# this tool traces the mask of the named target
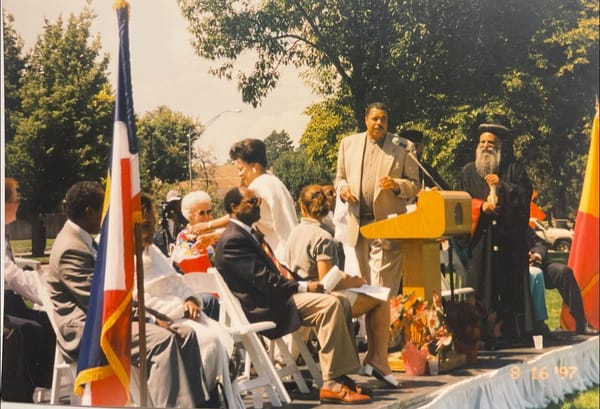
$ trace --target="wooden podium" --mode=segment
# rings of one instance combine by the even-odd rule
[[[370,238],[401,239],[402,273],[403,291],[404,295],[415,291],[417,297],[424,299],[429,299],[434,291],[441,294],[440,261],[440,241],[445,240],[449,236],[469,233],[471,226],[471,197],[468,193],[460,191],[422,191],[418,194],[417,207],[415,211],[363,226],[359,229],[365,237]]]

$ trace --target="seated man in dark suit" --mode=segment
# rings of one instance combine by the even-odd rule
[[[548,249],[548,243],[537,235],[534,229],[529,228],[528,235],[530,269],[529,270],[532,282],[536,282],[535,277],[536,274],[543,274],[543,282],[546,289],[557,289],[561,296],[576,324],[576,333],[584,335],[597,335],[598,331],[593,328],[586,320],[580,289],[574,276],[573,271],[570,267],[562,263],[548,263],[547,257]],[[531,290],[533,299],[538,294],[544,294],[543,289],[540,291]],[[545,298],[542,300],[536,300],[545,305]]]
[[[349,404],[370,402],[370,397],[346,375],[359,369],[359,361],[346,322],[343,307],[335,296],[323,294],[323,285],[318,281],[300,282],[284,276],[290,272],[279,263],[264,240],[251,226],[260,218],[260,201],[250,189],[241,187],[231,189],[224,198],[224,206],[231,219],[216,246],[214,266],[220,271],[231,290],[239,299],[243,309],[250,322],[265,321],[272,321],[276,323],[276,328],[263,332],[265,336],[274,339],[290,333],[298,329],[300,325],[314,326],[321,346],[319,354],[324,384],[320,391],[320,402]]]
[[[56,238],[51,251],[47,284],[54,307],[54,316],[59,330],[57,341],[67,362],[77,362],[79,355],[80,343],[84,328],[90,296],[96,258],[96,245],[92,234],[97,234],[100,229],[104,192],[100,184],[93,182],[78,182],[69,189],[65,198],[65,206],[68,219]],[[207,397],[203,390],[200,368],[201,363],[197,340],[194,331],[188,328],[170,329],[167,323],[156,320],[157,325],[150,324],[146,325],[147,367],[148,392],[155,407],[202,407]],[[137,364],[139,357],[138,323],[134,321],[132,326],[131,359],[133,364]]]

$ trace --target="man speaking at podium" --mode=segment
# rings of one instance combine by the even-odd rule
[[[419,176],[417,164],[407,154],[406,145],[398,137],[388,132],[388,119],[389,109],[384,103],[374,102],[366,108],[365,118],[366,132],[356,134],[345,137],[340,144],[335,183],[336,191],[341,200],[347,203],[349,217],[346,244],[355,248],[362,277],[373,285],[389,287],[392,296],[399,292],[401,277],[400,240],[378,239],[367,239],[358,231],[361,226],[385,219],[390,215],[399,215],[406,212],[407,199],[415,197],[419,189],[418,184]]]

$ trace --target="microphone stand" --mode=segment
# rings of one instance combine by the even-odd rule
[[[451,294],[450,298],[451,302],[455,302],[455,296],[454,292],[455,288],[454,276],[453,259],[453,249],[452,240],[450,237],[448,240],[448,271],[450,279],[450,288]],[[417,158],[414,152],[406,147],[407,152],[408,156],[412,158],[423,173],[430,178],[430,179],[440,191],[444,190],[439,184],[425,168]]]
[[[438,189],[442,191],[444,190],[439,184],[425,168],[420,162],[417,158],[413,151],[407,149],[407,153],[415,162],[421,171],[427,176],[428,176]]]

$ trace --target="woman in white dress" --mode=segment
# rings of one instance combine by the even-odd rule
[[[233,349],[234,341],[228,329],[202,312],[200,297],[184,281],[182,275],[178,274],[172,266],[171,262],[152,242],[155,227],[155,217],[152,205],[148,198],[142,197],[142,241],[144,248],[143,254],[145,302],[145,306],[167,317],[172,327],[185,326],[193,328],[196,332],[208,389],[212,391],[216,388],[218,381],[222,383],[226,396],[233,396],[229,370],[229,362]],[[241,402],[229,402],[230,407],[244,407]]]
[[[262,140],[248,138],[235,143],[230,149],[229,154],[238,170],[238,174],[241,179],[241,185],[250,188],[261,199],[260,210],[260,219],[252,226],[261,232],[279,261],[287,264],[284,251],[285,245],[292,228],[297,225],[297,217],[293,198],[281,180],[268,171],[268,163],[266,153],[266,146]]]

